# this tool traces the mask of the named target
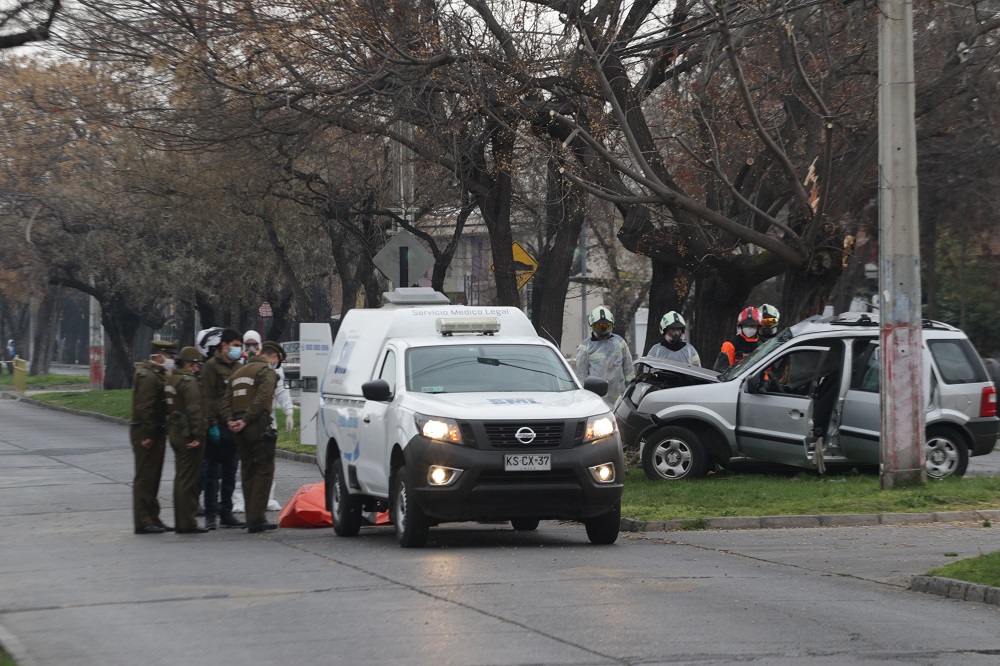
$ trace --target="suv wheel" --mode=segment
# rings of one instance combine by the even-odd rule
[[[659,431],[644,444],[642,452],[642,463],[646,476],[652,480],[679,480],[704,476],[708,469],[708,457],[706,449],[696,434],[687,428],[676,426],[668,426]]]
[[[512,528],[518,531],[532,531],[536,530],[540,522],[539,519],[523,518],[515,518],[510,521]]]
[[[964,477],[969,461],[969,454],[967,446],[960,435],[948,429],[942,428],[931,428],[926,432],[925,465],[927,477],[931,479],[942,479],[951,476]]]
[[[327,491],[330,495],[330,503],[334,532],[339,536],[356,536],[360,530],[362,518],[362,504],[360,499],[351,496],[348,490],[343,465],[343,460],[339,458],[331,463],[331,471],[326,482]]]
[[[584,523],[589,540],[596,545],[608,545],[614,543],[617,539],[620,531],[621,515],[621,506],[620,501],[615,504],[614,509],[609,513],[584,520]]]
[[[397,472],[395,476],[395,490],[392,510],[395,526],[397,541],[400,546],[406,548],[418,548],[423,546],[427,540],[430,524],[422,509],[416,504],[412,485],[407,468],[403,466]]]

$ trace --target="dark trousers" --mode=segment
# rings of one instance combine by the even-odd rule
[[[165,455],[165,435],[158,435],[149,448],[139,445],[141,438],[133,427],[130,432],[130,437],[135,460],[135,472],[132,491],[134,528],[138,529],[162,523],[159,516],[160,506],[157,498]]]
[[[198,502],[198,488],[199,478],[205,447],[204,443],[193,449],[186,448],[187,442],[180,442],[170,441],[175,454],[175,476],[173,493],[175,524],[178,529],[189,529],[197,527],[196,513]]]
[[[234,435],[224,424],[220,424],[220,443],[213,445],[208,443],[207,434],[205,456],[202,464],[204,472],[204,506],[206,518],[230,514],[233,508],[232,496],[235,488],[236,476],[239,460],[236,453]]]
[[[267,522],[266,511],[275,471],[275,458],[273,454],[261,455],[261,439],[264,429],[256,425],[248,425],[248,427],[236,435],[237,450],[241,461],[242,469],[241,478],[246,510],[246,521],[248,525]]]

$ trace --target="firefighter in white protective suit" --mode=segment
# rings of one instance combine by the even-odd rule
[[[589,313],[588,321],[592,332],[590,336],[582,341],[578,347],[576,358],[576,374],[581,381],[590,375],[606,379],[609,383],[608,392],[604,399],[612,407],[624,391],[625,387],[635,376],[632,356],[626,341],[620,336],[612,332],[614,320],[611,310],[602,304]]]

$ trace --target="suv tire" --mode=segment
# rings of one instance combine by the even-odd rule
[[[621,519],[621,503],[618,501],[611,512],[591,518],[585,520],[584,523],[588,537],[592,544],[599,545],[609,545],[615,542],[619,536]]]
[[[698,436],[687,428],[676,426],[669,426],[660,430],[645,442],[642,451],[642,463],[646,476],[651,480],[679,480],[704,476],[707,472],[709,461],[707,451]]]
[[[928,429],[926,434],[925,465],[928,479],[943,479],[951,476],[962,477],[966,472],[969,461],[969,450],[962,436],[950,428],[934,427]]]
[[[539,519],[523,518],[515,518],[510,521],[512,528],[518,531],[532,531],[536,530],[540,522]]]
[[[357,535],[360,530],[362,519],[362,504],[359,498],[353,497],[348,491],[342,458],[338,458],[330,464],[332,468],[326,482],[326,487],[330,497],[330,505],[335,535],[348,537]]]
[[[406,548],[419,548],[425,544],[428,536],[430,523],[420,507],[416,503],[412,485],[407,468],[403,466],[396,473],[394,480],[395,491],[393,496],[392,511],[397,541],[400,546]]]

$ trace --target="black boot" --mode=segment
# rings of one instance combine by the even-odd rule
[[[223,513],[220,519],[220,524],[224,527],[244,527],[246,523],[237,519],[232,513]]]
[[[279,525],[265,521],[263,522],[257,522],[248,524],[247,529],[249,533],[257,533],[277,529]]]
[[[209,530],[215,530],[217,527],[217,521],[216,516],[212,515],[207,515],[205,518],[205,528]]]

